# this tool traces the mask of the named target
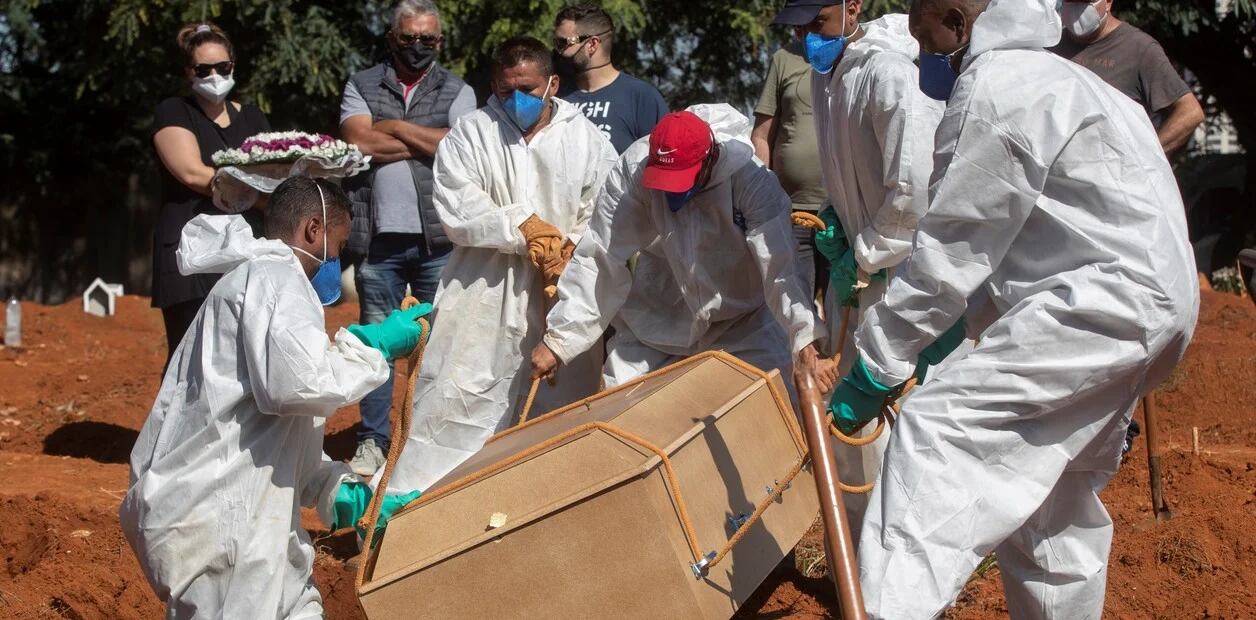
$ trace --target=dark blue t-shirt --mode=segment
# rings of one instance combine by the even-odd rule
[[[616,151],[622,154],[635,140],[650,133],[661,118],[669,111],[666,103],[657,89],[648,83],[621,72],[614,81],[599,90],[588,92],[565,87],[558,93],[561,98],[575,105],[608,137]]]

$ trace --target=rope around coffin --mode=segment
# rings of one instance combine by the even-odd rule
[[[892,426],[894,418],[902,411],[900,401],[917,385],[917,380],[914,376],[898,390],[888,396],[878,419],[876,429],[870,434],[859,438],[846,435],[834,425],[830,416],[829,427],[830,434],[843,444],[854,447],[867,446],[880,438],[888,424]],[[817,216],[808,212],[793,212],[790,217],[794,225],[816,231],[824,231],[828,225]],[[852,308],[848,305],[844,309],[839,332],[839,342],[832,360],[838,364],[845,348]],[[873,482],[857,486],[848,485],[838,480],[838,484],[843,492],[862,494],[869,493],[874,486]]]

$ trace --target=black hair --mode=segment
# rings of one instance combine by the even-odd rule
[[[568,6],[559,11],[554,20],[555,29],[564,21],[571,21],[575,23],[578,34],[583,35],[598,35],[609,54],[612,47],[615,26],[612,18],[604,9],[594,4],[584,3],[586,4],[572,5]]]
[[[340,221],[340,218],[352,218],[351,204],[345,192],[336,184],[326,179],[315,179],[304,176],[294,176],[285,180],[275,189],[265,210],[264,225],[266,238],[275,239],[288,239],[294,234],[305,220],[312,217],[323,218],[323,203],[320,199],[320,188],[322,197],[325,201],[328,221]]]
[[[536,63],[542,74],[548,76],[554,74],[554,66],[552,50],[535,38],[528,36],[517,36],[509,39],[500,44],[494,52],[492,66],[494,76],[507,69],[515,67],[525,62],[532,62]]]

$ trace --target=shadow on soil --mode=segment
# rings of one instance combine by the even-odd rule
[[[44,453],[48,455],[90,459],[102,463],[128,463],[131,451],[138,437],[138,431],[109,423],[90,421],[81,421],[66,424],[56,429],[44,439]]]

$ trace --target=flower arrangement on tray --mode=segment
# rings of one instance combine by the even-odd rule
[[[214,205],[230,214],[243,211],[255,205],[262,194],[270,194],[286,178],[301,175],[320,178],[342,178],[355,175],[369,167],[369,157],[365,157],[356,146],[327,135],[291,131],[261,133],[248,138],[239,148],[222,150],[213,154],[212,160],[217,169],[211,185]]]
[[[249,138],[239,148],[222,150],[213,154],[212,159],[215,166],[237,166],[270,163],[293,163],[303,157],[316,156],[331,160],[337,159],[358,150],[356,146],[344,142],[326,134],[311,134],[293,131],[283,132],[260,133]]]

